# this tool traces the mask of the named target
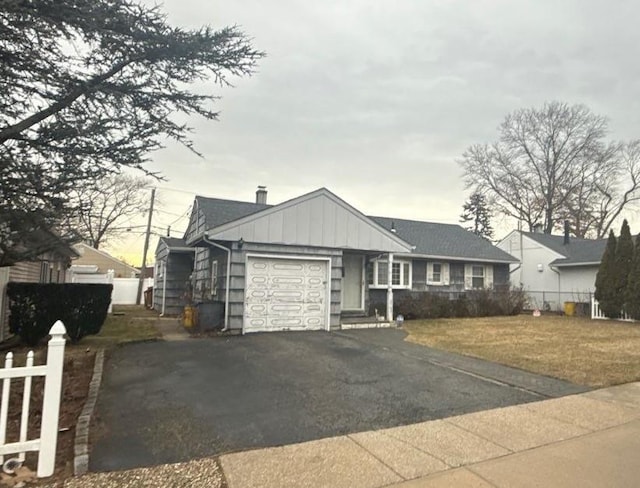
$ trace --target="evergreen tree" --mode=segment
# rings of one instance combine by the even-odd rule
[[[167,17],[154,2],[129,0],[3,0],[0,4],[0,267],[35,258],[58,247],[58,239],[36,238],[43,229],[59,230],[60,220],[74,215],[78,202],[68,196],[84,184],[136,168],[149,175],[160,176],[146,166],[152,152],[162,148],[167,141],[175,141],[194,151],[190,127],[193,115],[214,121],[219,117],[214,105],[218,97],[214,87],[228,85],[240,76],[251,75],[264,54],[253,48],[251,38],[236,27],[186,29],[169,24]],[[64,235],[65,240],[73,240],[74,235]]]
[[[640,320],[640,234],[636,238],[633,260],[631,268],[629,272],[627,288],[626,293],[625,308],[628,314],[635,320]]]
[[[620,235],[617,242],[613,278],[614,292],[613,296],[615,305],[617,306],[618,312],[624,308],[626,297],[629,272],[632,266],[634,250],[634,246],[627,220],[625,219],[622,225]]]
[[[617,241],[613,231],[610,231],[606,248],[603,254],[596,278],[595,287],[595,297],[598,301],[604,314],[610,317],[617,317],[620,310],[615,303],[614,295],[615,291],[615,281],[614,277],[615,269],[615,259],[616,255]]]
[[[490,222],[491,212],[485,197],[482,193],[476,191],[470,196],[468,201],[463,206],[463,211],[460,222],[465,223],[472,223],[464,228],[479,236],[490,240],[493,236],[493,229]]]

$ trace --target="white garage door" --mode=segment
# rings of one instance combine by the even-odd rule
[[[244,318],[244,332],[295,330],[327,330],[328,310],[327,300],[329,281],[328,260],[318,260],[296,259],[281,257],[269,257],[249,256],[247,261]]]

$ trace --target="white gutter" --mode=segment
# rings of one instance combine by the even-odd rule
[[[467,257],[451,256],[417,253],[395,253],[395,256],[399,258],[408,258],[429,259],[447,261],[471,262],[501,264],[516,264],[520,261],[515,258],[512,260],[507,260],[489,259],[473,257]]]
[[[227,264],[225,290],[225,303],[224,322],[224,326],[222,332],[228,331],[229,325],[229,307],[230,285],[231,252],[231,249],[223,246],[208,239],[206,232],[203,235],[203,241],[215,247],[225,251],[227,254]]]

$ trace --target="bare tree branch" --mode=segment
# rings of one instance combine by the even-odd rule
[[[620,218],[623,211],[640,198],[640,144],[636,142],[625,144],[608,143],[604,139],[607,132],[607,120],[581,105],[569,105],[559,102],[549,102],[539,109],[521,109],[506,116],[499,129],[499,140],[490,146],[470,146],[459,161],[464,170],[467,187],[481,189],[488,197],[497,211],[525,222],[531,228],[537,223],[542,223],[544,232],[550,233],[566,219],[570,220],[574,234],[581,237],[603,237],[616,220]]]

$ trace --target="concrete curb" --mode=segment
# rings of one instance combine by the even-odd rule
[[[74,475],[77,476],[87,473],[89,461],[89,429],[90,423],[96,404],[103,371],[104,359],[104,349],[100,349],[96,354],[93,375],[90,384],[86,402],[78,419],[76,427],[74,447]]]

